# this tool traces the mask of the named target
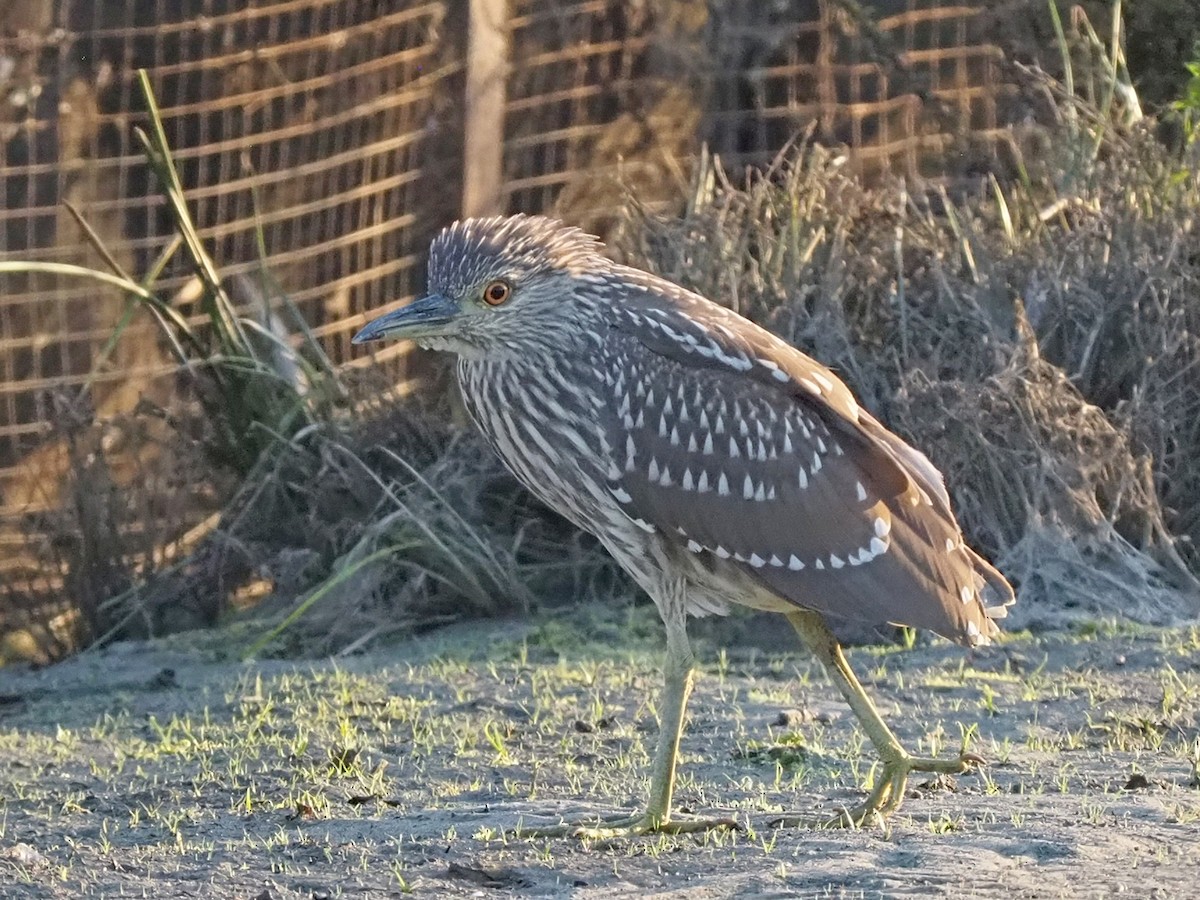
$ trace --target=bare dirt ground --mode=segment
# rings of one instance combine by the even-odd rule
[[[950,753],[967,739],[992,764],[951,784],[917,781],[888,831],[772,830],[767,823],[781,811],[829,811],[854,801],[871,777],[873,755],[822,674],[805,656],[700,646],[705,666],[692,705],[677,799],[685,810],[735,815],[746,827],[734,833],[624,840],[607,845],[504,837],[506,828],[628,809],[641,801],[656,728],[657,632],[643,609],[618,626],[581,626],[578,620],[461,625],[378,653],[335,661],[238,661],[244,635],[228,632],[109,648],[41,671],[0,671],[0,897],[314,898],[327,897],[865,897],[1188,897],[1200,895],[1200,628],[1149,631],[1101,626],[1087,634],[1012,637],[1003,647],[973,656],[943,643],[912,649],[858,648],[850,659],[909,749]]]

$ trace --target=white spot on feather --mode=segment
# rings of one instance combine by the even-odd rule
[[[659,478],[660,470],[656,458],[652,458],[648,467],[648,479],[653,482]]]
[[[743,498],[749,500],[753,498],[755,494],[755,488],[754,483],[750,475],[746,473],[743,489]]]
[[[693,539],[688,539],[687,546],[690,551],[694,553],[699,553],[703,551],[703,547]]]
[[[692,474],[689,468],[685,468],[685,471],[682,477],[681,484],[683,490],[688,491],[692,491],[694,488],[694,483]]]
[[[709,483],[707,473],[706,471],[702,470],[697,481],[697,491],[700,493],[706,493],[709,489]]]
[[[717,491],[720,497],[728,496],[730,492],[729,487],[728,480],[725,473],[723,472],[719,475]]]
[[[867,498],[867,494],[865,488],[861,482],[862,481],[856,481],[856,497],[859,502],[864,502]]]
[[[891,524],[889,520],[881,516],[874,520],[873,528],[875,535],[879,538],[885,538],[889,533],[891,529]]]
[[[757,568],[764,566],[766,561],[756,553],[755,553],[750,556],[748,562],[753,566]]]
[[[845,564],[843,560],[836,555],[831,554],[830,559],[830,563],[833,569],[838,569],[842,568]]]
[[[610,488],[612,495],[621,503],[629,503],[632,499],[631,495],[622,487],[617,487],[613,488]]]
[[[796,571],[801,571],[804,567],[804,563],[795,555],[793,554],[789,556],[788,565],[789,570]]]
[[[871,539],[870,545],[870,549],[873,555],[876,556],[886,553],[889,545],[879,538],[875,537]]]
[[[824,390],[829,391],[834,391],[834,382],[822,373],[814,370],[812,374],[813,379],[819,383]]]
[[[965,586],[961,588],[960,597],[963,603],[966,604],[971,602],[974,596],[974,594],[970,587]]]
[[[738,371],[746,371],[750,369],[752,364],[744,355],[740,354],[734,356],[722,353],[717,354],[723,363]]]

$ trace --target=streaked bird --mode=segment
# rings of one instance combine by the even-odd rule
[[[537,833],[602,836],[657,831],[684,832],[731,824],[728,819],[680,819],[671,810],[679,738],[695,667],[686,632],[687,615],[723,614],[732,603],[784,614],[838,687],[881,758],[882,771],[864,802],[835,816],[829,824],[859,825],[898,808],[910,772],[961,773],[982,760],[968,753],[946,760],[913,757],[901,746],[855,678],[826,620],[901,624],[928,629],[969,647],[989,643],[1014,594],[1002,575],[966,545],[940,474],[927,458],[877,421],[829,369],[736,313],[656,276],[610,261],[596,238],[549,218],[518,216],[464,220],[445,229],[430,246],[427,295],[368,323],[353,339],[411,338],[424,347],[456,353],[459,385],[472,419],[514,475],[543,501],[599,540],[654,601],[666,625],[667,645],[660,733],[645,812],[588,826],[566,823]]]

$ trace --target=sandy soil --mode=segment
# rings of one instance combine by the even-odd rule
[[[829,811],[856,800],[874,757],[824,678],[806,658],[738,646],[720,655],[708,647],[685,738],[678,801],[688,811],[734,815],[746,826],[739,832],[626,840],[608,844],[504,838],[506,827],[623,810],[639,802],[656,725],[657,657],[650,635],[623,646],[614,633],[580,636],[573,621],[464,625],[372,655],[333,661],[238,661],[236,634],[188,636],[164,643],[119,645],[41,671],[0,670],[0,895],[5,897],[308,898],[335,897],[854,897],[1200,897],[1200,628],[1154,631],[1103,628],[1086,635],[1022,636],[977,657],[941,643],[912,650],[859,648],[850,659],[910,750],[956,752],[964,730],[990,767],[943,785],[918,781],[888,831],[772,830],[767,824],[779,811]]]

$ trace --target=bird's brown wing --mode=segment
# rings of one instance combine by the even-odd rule
[[[741,567],[777,595],[804,607],[839,617],[875,623],[894,622],[929,628],[964,643],[979,643],[996,629],[983,601],[984,587],[993,584],[1001,604],[1011,601],[1011,590],[999,574],[965,546],[940,477],[930,462],[861,409],[848,389],[825,367],[745,320],[676,288],[675,304],[662,304],[661,294],[637,295],[622,308],[605,340],[606,430],[612,451],[609,488],[632,519],[699,554],[709,554]]]

